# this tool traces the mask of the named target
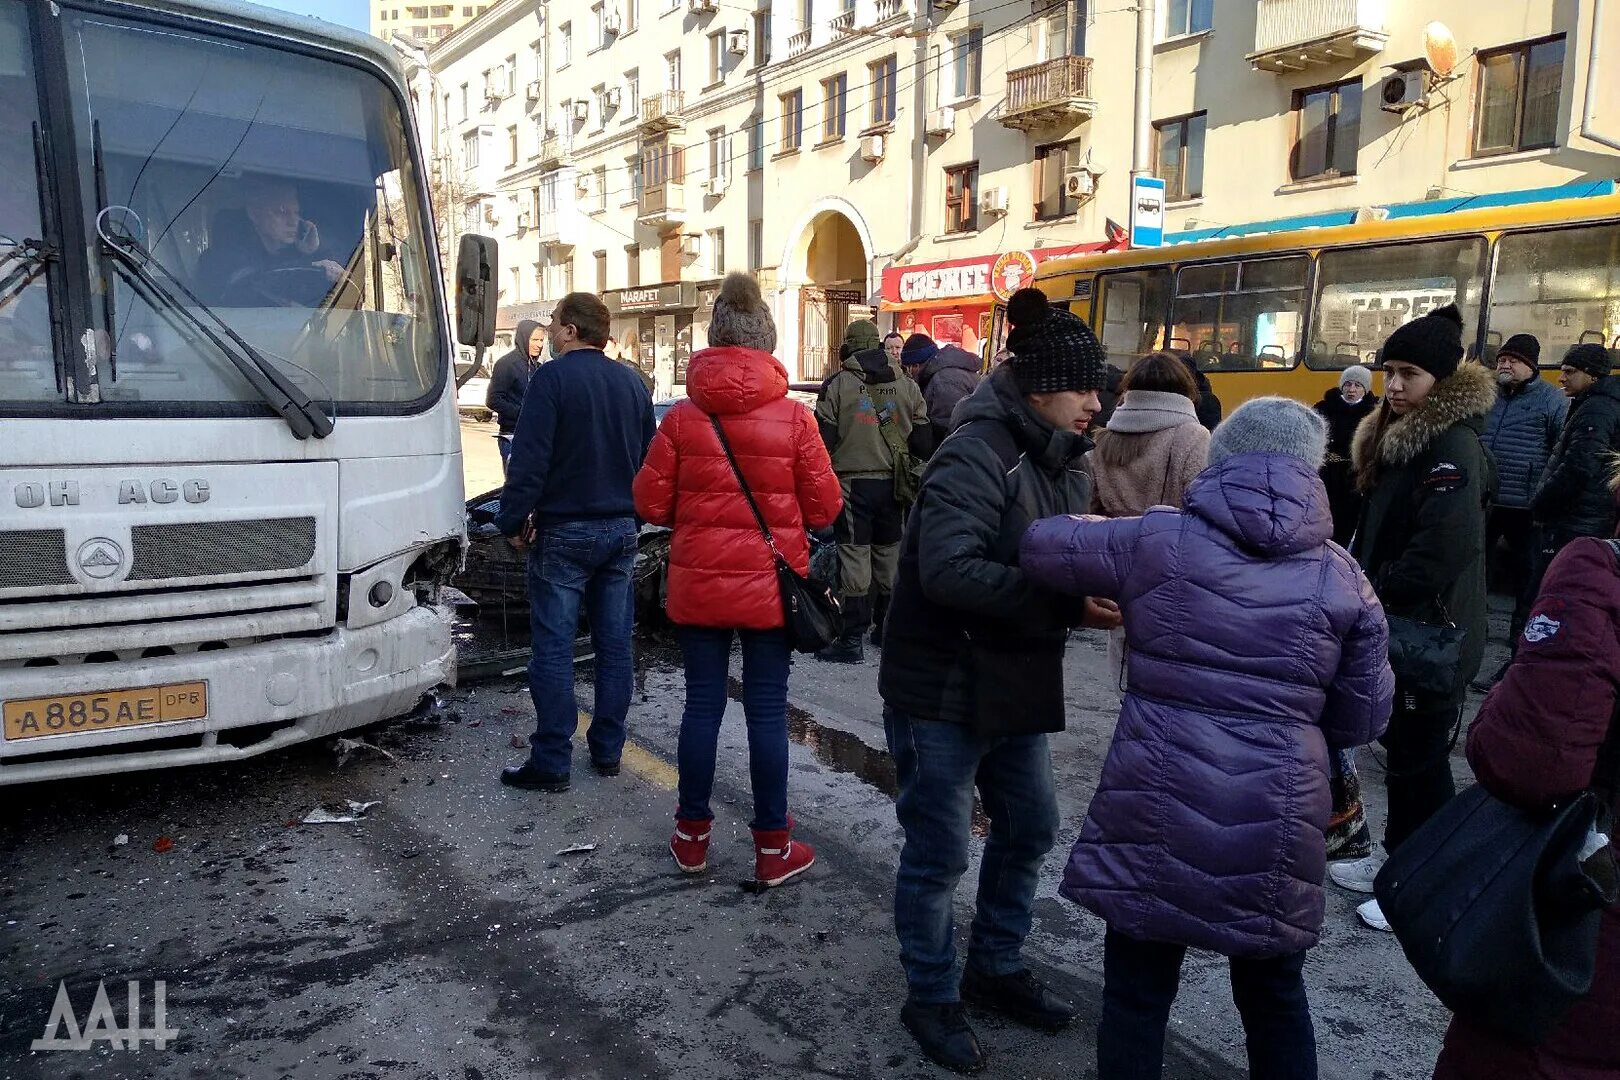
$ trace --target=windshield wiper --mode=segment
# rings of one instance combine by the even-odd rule
[[[333,430],[333,421],[323,410],[155,257],[132,231],[112,226],[113,215],[140,222],[138,215],[129,207],[108,207],[98,214],[97,229],[104,252],[117,262],[131,284],[151,306],[164,309],[217,347],[271,407],[285,419],[295,439],[324,438]]]
[[[0,311],[16,301],[30,285],[46,273],[49,263],[57,257],[55,251],[39,239],[25,239],[19,242],[6,237],[0,237],[0,295]]]

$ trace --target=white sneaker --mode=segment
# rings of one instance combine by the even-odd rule
[[[1388,933],[1392,933],[1392,928],[1385,917],[1377,900],[1371,900],[1364,903],[1357,908],[1357,914],[1362,923],[1368,927],[1375,930]]]
[[[1357,860],[1331,863],[1328,867],[1329,876],[1335,884],[1352,891],[1369,894],[1374,893],[1374,880],[1387,859],[1387,855],[1376,849],[1372,854]]]

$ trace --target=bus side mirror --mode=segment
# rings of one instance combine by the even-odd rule
[[[493,347],[496,327],[498,246],[494,239],[469,233],[461,238],[455,277],[456,330],[458,343],[481,348]]]

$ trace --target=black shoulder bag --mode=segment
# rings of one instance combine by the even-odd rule
[[[1450,698],[1462,686],[1462,652],[1467,639],[1467,629],[1457,627],[1442,603],[1437,598],[1436,604],[1443,622],[1437,625],[1406,616],[1387,614],[1390,666],[1401,688],[1440,698]]]
[[[1456,797],[1398,848],[1377,876],[1374,894],[1417,974],[1445,1005],[1463,1019],[1526,1045],[1538,1045],[1555,1031],[1568,1012],[1592,988],[1602,913],[1620,897],[1620,876],[1610,844],[1591,850],[1590,836],[1613,834],[1612,808],[1620,778],[1620,711],[1618,707],[1599,755],[1591,787],[1549,811],[1529,811],[1503,803],[1477,784]],[[1620,561],[1620,543],[1611,542]]]
[[[813,653],[825,648],[838,639],[843,630],[843,619],[840,601],[830,586],[823,582],[802,576],[782,556],[734,454],[718,417],[711,416],[710,420],[739,485],[773,558],[782,603],[785,632],[792,647],[798,652]]]

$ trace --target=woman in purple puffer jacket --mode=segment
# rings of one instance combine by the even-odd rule
[[[1317,1075],[1314,1036],[1302,975],[1305,952],[1317,942],[1324,915],[1325,830],[1331,813],[1328,751],[1367,744],[1385,729],[1393,694],[1383,610],[1357,564],[1332,542],[1328,497],[1317,474],[1325,454],[1326,424],[1309,409],[1283,398],[1260,398],[1236,410],[1211,437],[1208,468],[1191,483],[1182,510],[1158,509],[1127,519],[1053,518],[1034,523],[1022,540],[1021,567],[1033,583],[1076,595],[1115,599],[1124,612],[1129,664],[1127,694],[1099,786],[1064,875],[1061,893],[1106,920],[1104,1001],[1097,1043],[1100,1080],[1159,1077],[1168,1016],[1188,946],[1230,956],[1234,998],[1245,1025],[1251,1076],[1260,1080],[1309,1080]]]

